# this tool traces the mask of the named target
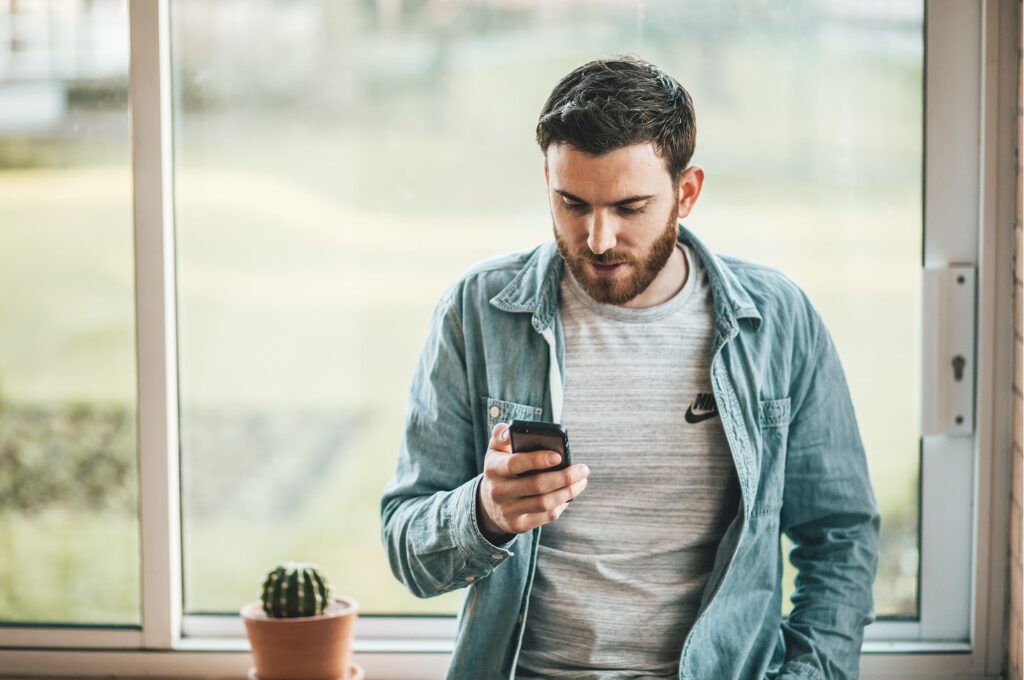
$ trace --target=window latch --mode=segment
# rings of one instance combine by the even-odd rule
[[[976,269],[974,265],[944,265],[924,269],[923,276],[922,303],[921,427],[923,435],[971,435],[974,431],[974,413],[975,301]]]

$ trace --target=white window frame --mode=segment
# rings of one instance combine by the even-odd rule
[[[879,621],[866,628],[861,677],[872,680],[896,678],[998,678],[1005,656],[1006,563],[1010,487],[1011,384],[1013,208],[1016,177],[1012,154],[1016,100],[1017,0],[925,0],[924,266],[970,265],[976,268],[975,354],[969,360],[976,390],[973,433],[922,438],[920,617],[918,621]],[[7,626],[0,628],[0,673],[94,676],[244,677],[252,661],[241,621],[235,616],[183,616],[179,465],[169,0],[129,0],[130,59],[129,89],[134,198],[142,586],[141,627]],[[449,663],[455,631],[454,616],[362,616],[358,621],[354,656],[373,678],[442,678]],[[926,324],[934,311],[923,309]]]

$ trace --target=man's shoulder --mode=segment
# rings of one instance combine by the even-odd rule
[[[544,244],[538,244],[530,247],[498,255],[476,262],[465,270],[456,281],[465,281],[476,278],[507,278],[511,280],[525,265]]]
[[[765,322],[776,327],[776,331],[789,336],[798,326],[807,329],[810,337],[816,335],[816,327],[821,321],[820,315],[807,292],[790,276],[777,267],[734,256],[715,253],[724,266],[728,268],[749,297]]]
[[[496,295],[512,281],[546,244],[542,243],[534,246],[490,257],[476,262],[463,271],[448,287],[442,296],[443,300],[450,302],[455,298],[470,296],[474,298],[487,300]]]
[[[716,253],[717,257],[727,266],[748,294],[755,298],[760,298],[766,302],[779,302],[783,304],[803,303],[807,297],[800,285],[778,267],[734,256]]]

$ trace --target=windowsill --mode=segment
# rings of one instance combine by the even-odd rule
[[[174,650],[98,649],[0,649],[0,664],[10,675],[0,674],[6,680],[35,680],[33,673],[45,673],[45,677],[85,678],[90,677],[120,678],[126,680],[149,678],[204,680],[225,679],[242,680],[251,664],[249,645],[245,638],[195,638],[180,642]],[[891,680],[927,677],[936,680],[952,680],[957,677],[987,677],[974,672],[971,646],[963,643],[865,641],[860,676],[865,680]],[[443,677],[448,667],[453,642],[449,640],[380,640],[356,640],[354,659],[365,669],[367,676],[383,680],[426,680]]]
[[[959,642],[889,641],[864,641],[862,648],[862,656],[890,654],[930,654],[941,653],[948,654],[971,653],[972,647],[969,643]],[[353,645],[354,653],[382,654],[389,653],[399,654],[423,653],[451,654],[453,650],[453,641],[447,640],[356,640]],[[249,653],[250,647],[247,639],[225,638],[183,640],[174,648],[179,651],[234,652]]]
[[[420,654],[424,653],[437,654],[452,654],[454,641],[448,640],[357,640],[353,641],[353,650],[355,654]],[[250,646],[247,639],[227,638],[181,640],[175,647],[175,651],[214,652],[250,652]]]

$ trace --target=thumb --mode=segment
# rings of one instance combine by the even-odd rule
[[[493,449],[511,452],[511,443],[508,423],[500,422],[493,427],[489,447]]]

